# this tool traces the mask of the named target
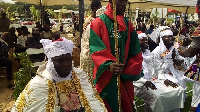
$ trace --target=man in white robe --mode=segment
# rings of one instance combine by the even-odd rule
[[[69,112],[105,112],[107,111],[102,100],[89,82],[85,72],[78,68],[74,68],[72,65],[72,53],[74,45],[72,41],[71,41],[64,38],[54,41],[47,39],[43,39],[39,41],[43,44],[44,52],[48,59],[47,63],[39,67],[37,74],[27,85],[18,98],[11,112]]]
[[[153,63],[152,62],[153,56],[149,50],[147,49],[148,47],[147,38],[146,34],[142,33],[141,32],[138,36],[140,41],[141,47],[141,49],[143,53],[143,61],[142,66],[143,64],[143,69],[144,77],[139,80],[135,82],[133,82],[135,90],[135,93],[137,97],[144,99],[145,107],[145,112],[175,112],[179,110],[176,108],[182,108],[184,104],[184,90],[180,87],[175,87],[178,86],[174,83],[170,81],[166,80],[162,80],[156,79],[157,75],[158,74],[151,74],[152,70]],[[165,85],[164,83],[165,81]]]
[[[91,80],[92,82],[93,76],[93,63],[90,53],[89,43],[90,31],[90,26],[92,21],[97,17],[104,13],[106,9],[105,7],[101,7],[101,2],[97,0],[95,2],[94,0],[91,4],[92,13],[91,16],[88,17],[85,22],[83,26],[84,26],[83,33],[81,40],[81,45],[80,62],[80,68],[83,69],[84,72],[86,72]],[[93,2],[93,6],[92,4]]]
[[[175,48],[174,47],[175,38],[173,37],[173,33],[170,29],[169,27],[162,27],[160,31],[159,30],[158,39],[160,40],[159,42],[159,46],[158,46],[152,51],[153,55],[153,74],[158,74],[158,78],[161,79],[168,79],[175,83],[176,83],[185,89],[187,87],[185,83],[187,79],[187,78],[183,76],[183,72],[176,70],[176,69],[174,65],[178,65],[179,67],[183,62],[184,58],[180,56],[177,49]]]

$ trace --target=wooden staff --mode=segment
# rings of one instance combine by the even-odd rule
[[[115,38],[115,49],[116,63],[119,64],[119,53],[118,42],[117,27],[116,11],[116,0],[113,0],[113,11],[114,25],[114,30],[115,36],[114,34]],[[121,99],[120,84],[120,74],[117,74],[117,80],[118,94],[118,98],[119,108],[119,112],[123,112],[121,110]]]

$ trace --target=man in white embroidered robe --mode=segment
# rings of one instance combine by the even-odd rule
[[[101,7],[101,2],[98,0],[94,0],[91,4],[92,13],[91,16],[88,17],[85,21],[84,25],[83,34],[81,40],[81,44],[82,42],[81,46],[80,61],[80,68],[83,69],[84,73],[85,71],[90,78],[92,82],[93,79],[93,63],[90,53],[89,43],[90,31],[90,26],[92,21],[97,17],[98,17],[105,12],[106,8],[105,7]]]
[[[73,112],[77,111],[82,112],[102,112],[107,111],[102,101],[96,92],[88,81],[86,74],[81,69],[77,68],[73,68],[72,63],[72,53],[74,45],[72,41],[63,38],[53,42],[48,39],[42,39],[40,42],[43,44],[44,52],[48,59],[47,63],[39,67],[38,73],[27,85],[18,98],[11,112],[46,112]]]
[[[152,71],[151,71],[153,64],[152,62],[153,56],[149,50],[147,49],[148,47],[148,43],[146,34],[142,33],[141,32],[138,36],[138,37],[140,41],[141,49],[143,53],[143,61],[142,66],[143,64],[143,69],[144,77],[139,80],[135,82],[133,82],[135,90],[136,96],[140,98],[144,99],[145,105],[145,112],[173,112],[177,110],[176,108],[180,108],[183,106],[184,96],[184,92],[182,88],[180,87],[175,87],[178,86],[174,83],[168,80],[156,80],[157,74],[151,74]],[[179,103],[174,103],[174,102],[178,102]]]

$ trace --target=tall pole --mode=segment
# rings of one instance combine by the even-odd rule
[[[42,4],[42,0],[40,0],[40,17],[41,15],[40,20],[41,18],[40,22],[41,26],[43,23],[43,10],[42,12],[43,9]]]
[[[81,45],[81,41],[83,30],[84,16],[84,0],[79,0],[79,25],[80,39],[80,47]]]
[[[116,63],[119,64],[119,54],[118,41],[117,30],[117,26],[116,11],[116,0],[113,0],[113,11],[114,25],[115,40],[115,49]],[[122,111],[121,106],[121,99],[120,84],[120,74],[117,74],[117,80],[118,94],[118,98],[119,108],[119,112],[122,112],[121,109]]]

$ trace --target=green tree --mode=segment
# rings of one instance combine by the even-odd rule
[[[23,68],[20,68],[18,72],[14,73],[14,80],[15,86],[13,94],[14,98],[17,99],[19,95],[24,89],[28,82],[31,80],[32,76],[36,74],[36,69],[31,66],[33,65],[28,56],[26,53],[27,52],[22,52],[24,53],[18,53],[13,56],[15,57],[19,59],[20,59],[20,64],[21,64]]]
[[[30,8],[30,10],[32,17],[34,21],[39,21],[40,14],[40,10],[35,8],[35,6],[33,4]]]

